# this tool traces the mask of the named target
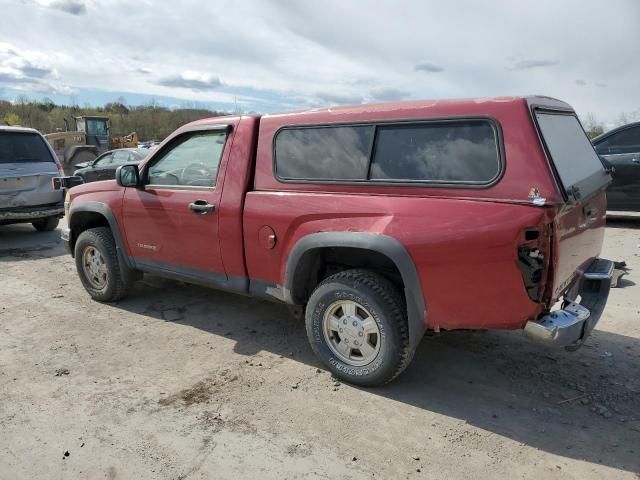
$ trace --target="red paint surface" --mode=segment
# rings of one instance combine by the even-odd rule
[[[541,233],[540,248],[550,256],[550,283],[544,303],[551,304],[572,279],[576,269],[599,254],[603,238],[606,200],[602,191],[583,202],[591,207],[591,218],[586,215],[582,205],[566,207],[528,112],[526,101],[522,98],[405,102],[337,108],[258,117],[225,117],[194,122],[202,125],[219,123],[235,125],[221,162],[216,190],[210,196],[216,207],[215,215],[208,216],[208,224],[182,220],[187,203],[196,198],[190,195],[127,189],[124,212],[131,217],[123,234],[127,240],[130,256],[157,255],[164,261],[283,285],[287,256],[297,241],[312,232],[341,231],[374,232],[394,237],[406,247],[417,268],[427,310],[425,321],[431,328],[518,328],[541,313],[545,304],[533,302],[527,295],[517,263],[517,247],[524,242],[524,230],[536,227]],[[493,186],[482,189],[414,186],[282,184],[273,175],[272,143],[275,132],[284,125],[490,116],[499,123],[503,134],[506,166],[503,177]],[[112,182],[101,182],[73,188],[74,202],[89,199],[109,204],[122,227],[122,190]],[[169,237],[170,254],[137,251],[133,246],[144,236],[162,243]],[[260,229],[266,225],[274,230],[278,240],[271,250],[261,246]],[[546,199],[545,207],[533,206],[528,196],[533,187]],[[189,241],[199,244],[197,252],[185,246]],[[547,245],[547,226],[554,240]]]

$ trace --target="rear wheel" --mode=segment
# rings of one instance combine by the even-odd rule
[[[33,222],[32,221],[32,226],[39,232],[47,232],[52,231],[58,226],[59,222],[59,217],[46,217],[48,218],[39,219]]]
[[[403,371],[410,362],[412,355],[410,347],[404,302],[397,288],[384,277],[368,270],[352,269],[328,277],[315,289],[308,302],[306,312],[306,325],[308,338],[314,351],[320,359],[338,378],[351,383],[366,386],[375,386],[391,381]]]
[[[68,163],[65,163],[64,167],[64,171],[65,175],[72,175],[77,165],[84,162],[88,162],[92,161],[96,158],[95,154],[87,150],[83,150],[78,152],[70,159]]]
[[[113,235],[108,227],[99,227],[86,230],[80,234],[75,246],[75,260],[78,273],[84,287],[93,299],[103,302],[112,302],[124,298],[132,289],[135,279],[135,273],[127,268],[121,269]]]

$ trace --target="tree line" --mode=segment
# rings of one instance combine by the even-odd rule
[[[25,97],[18,97],[14,102],[0,100],[0,125],[17,125],[34,128],[45,134],[66,129],[65,118],[69,124],[69,128],[73,129],[73,118],[83,115],[93,115],[104,116],[110,119],[112,136],[126,135],[136,131],[140,140],[162,140],[177,128],[189,122],[205,118],[228,114],[224,112],[214,111],[208,109],[188,106],[172,109],[161,106],[153,101],[146,105],[136,106],[128,106],[122,98],[99,107],[71,105],[59,105],[48,99],[37,101],[30,100]]]

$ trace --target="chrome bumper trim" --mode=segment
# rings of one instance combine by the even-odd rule
[[[578,349],[584,342],[601,317],[608,298],[614,267],[614,263],[608,260],[600,259],[595,259],[586,271],[580,273],[578,293],[581,299],[579,304],[573,299],[565,298],[565,304],[562,309],[548,313],[536,321],[528,321],[524,328],[524,334],[528,339],[547,346],[562,347],[571,351]]]

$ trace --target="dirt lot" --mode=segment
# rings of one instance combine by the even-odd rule
[[[0,479],[86,478],[232,479],[237,478],[337,478],[640,479],[640,286],[635,284],[640,267],[640,222],[617,222],[608,227],[604,257],[627,260],[633,271],[621,288],[612,291],[606,314],[586,346],[575,354],[541,349],[526,342],[519,332],[451,333],[425,337],[411,366],[398,380],[380,389],[360,389],[335,382],[315,359],[306,342],[303,324],[291,319],[283,306],[149,277],[137,287],[134,297],[113,306],[92,302],[79,284],[72,259],[64,254],[58,232],[37,235],[29,226],[0,227]]]

